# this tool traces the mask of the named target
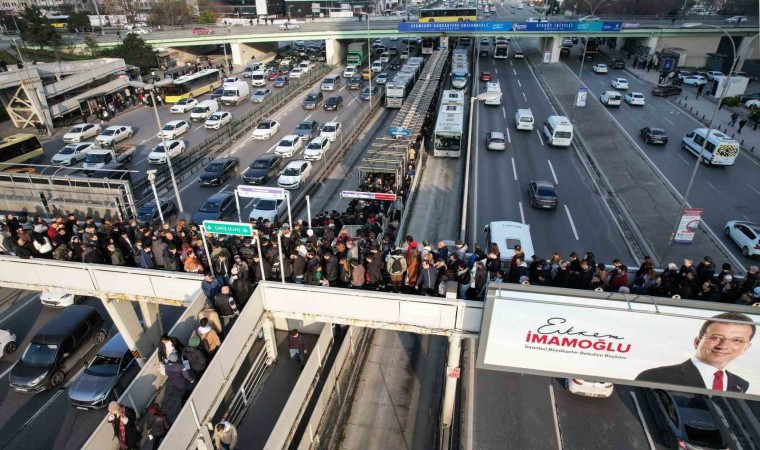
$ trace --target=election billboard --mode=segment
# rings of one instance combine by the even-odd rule
[[[421,32],[441,33],[450,32],[579,32],[583,33],[592,32],[620,32],[623,22],[608,22],[596,21],[592,22],[562,21],[522,22],[498,21],[486,21],[466,22],[399,22],[398,31],[402,33]]]
[[[489,296],[482,327],[477,367],[483,369],[594,380],[725,396],[749,398],[753,400],[760,398],[760,348],[753,346],[756,325],[760,318],[760,310],[755,314],[756,308],[679,300],[685,306],[673,306],[674,302],[663,299],[656,303],[615,300],[605,296],[574,297],[530,292],[522,290],[501,291],[497,297]]]

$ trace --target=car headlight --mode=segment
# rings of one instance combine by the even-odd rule
[[[98,396],[93,399],[94,402],[99,402],[105,399],[110,393],[110,391],[106,391],[106,392]]]
[[[39,384],[45,380],[47,374],[43,374],[35,378],[28,383],[31,385],[35,385]]]

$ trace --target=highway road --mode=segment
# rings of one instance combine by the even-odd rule
[[[94,356],[99,347],[93,348],[68,374],[63,388],[34,394],[19,393],[10,388],[8,374],[13,366],[21,357],[26,347],[37,331],[56,316],[61,310],[42,306],[37,292],[26,292],[15,305],[0,314],[0,328],[11,329],[18,337],[18,351],[0,360],[0,448],[9,449],[42,449],[46,448],[79,449],[102,419],[103,411],[84,411],[74,408],[69,402],[66,389],[80,372],[84,368],[83,364]],[[161,305],[160,310],[162,324],[164,331],[170,329],[182,313],[182,308]],[[104,318],[110,337],[117,332],[101,301],[96,298],[85,298],[82,303],[96,309]]]
[[[628,105],[624,102],[620,107],[610,107],[606,108],[617,125],[628,134],[640,152],[652,162],[681,196],[685,193],[697,158],[689,152],[681,149],[681,140],[683,136],[697,128],[706,128],[674,102],[674,97],[664,98],[651,95],[652,85],[636,77],[627,71],[610,69],[608,74],[596,74],[591,70],[594,63],[585,63],[582,74],[582,81],[593,95],[595,102],[606,90],[615,90],[610,84],[612,79],[619,77],[626,78],[629,83],[629,92],[639,92],[645,95],[646,103],[644,107]],[[699,168],[695,182],[687,200],[692,207],[704,209],[703,224],[709,227],[738,259],[748,265],[752,263],[750,258],[745,258],[734,242],[723,234],[724,225],[730,220],[743,220],[760,223],[760,179],[757,175],[760,170],[760,162],[741,152],[734,165],[729,167],[703,165]],[[648,145],[639,136],[639,130],[647,126],[664,128],[670,137],[666,145]],[[580,66],[579,56],[582,50],[580,44],[573,49],[571,56],[562,61],[577,74]],[[684,85],[681,96],[696,97],[696,87]],[[598,54],[596,62],[604,63],[606,58]],[[704,255],[694,255],[698,258]]]
[[[343,131],[341,136],[330,146],[336,150],[361,121],[369,107],[369,102],[359,98],[360,90],[348,90],[346,80],[336,92],[324,92],[326,98],[331,95],[343,95],[345,105],[337,111],[325,111],[321,106],[313,110],[305,110],[301,108],[301,102],[308,92],[319,90],[320,79],[310,88],[295,96],[268,118],[280,121],[280,131],[272,138],[265,141],[253,140],[250,134],[232,143],[220,157],[233,156],[240,158],[238,176],[227,180],[224,185],[215,187],[203,187],[197,182],[199,173],[179,183],[180,194],[186,214],[182,217],[189,218],[212,195],[218,192],[233,192],[237,185],[242,183],[241,175],[255,159],[263,154],[272,152],[279,139],[291,133],[302,120],[316,120],[320,125],[330,121],[342,122]],[[130,169],[141,173],[133,178],[142,179],[144,171],[153,168],[147,161],[147,156],[159,140],[156,136],[157,128],[153,111],[140,106],[139,108],[122,114],[113,119],[107,125],[123,124],[132,126],[136,132],[133,138],[122,142],[138,146]],[[192,125],[192,130],[181,137],[185,142],[189,149],[213,135],[214,130],[206,130],[200,122]],[[189,119],[189,114],[173,114],[169,112],[170,104],[158,108],[162,124],[175,119]],[[222,110],[232,111],[234,117],[239,117],[252,109],[254,105],[248,100],[235,107],[222,107]],[[48,159],[63,145],[61,139],[57,138],[45,144],[45,154]],[[246,221],[252,208],[253,200],[241,199],[241,217]],[[324,160],[312,162],[312,174],[316,174],[324,163]],[[284,158],[282,168],[291,160],[302,159],[302,150],[292,158]],[[165,190],[158,194],[163,197],[174,198],[174,192]],[[295,199],[304,187],[291,191],[291,198]],[[265,184],[276,187],[278,178],[274,177]],[[401,46],[401,42],[387,42],[386,45]],[[343,66],[334,68],[334,72],[342,72]],[[238,220],[234,213],[228,220]],[[381,101],[379,94],[372,101]],[[205,100],[209,95],[203,95],[199,100]],[[271,82],[267,82],[267,87],[272,89]]]

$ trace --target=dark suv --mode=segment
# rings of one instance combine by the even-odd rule
[[[307,95],[302,102],[302,109],[314,109],[321,104],[324,98],[322,92],[316,91],[318,92],[312,92]]]
[[[334,111],[339,109],[343,104],[343,97],[340,95],[336,95],[334,96],[328,97],[323,106],[324,110],[329,111]]]
[[[67,374],[93,346],[102,344],[107,336],[103,319],[94,308],[82,305],[71,305],[64,309],[37,332],[28,345],[21,358],[13,367],[10,374],[10,386],[17,391],[33,393],[56,387],[62,384]]]
[[[363,80],[361,76],[361,74],[352,76],[349,80],[347,84],[347,88],[349,89],[356,90],[361,89],[361,88],[363,84]]]
[[[307,120],[302,122],[295,128],[294,133],[295,135],[299,136],[302,140],[307,141],[315,137],[319,134],[319,122],[312,120]]]

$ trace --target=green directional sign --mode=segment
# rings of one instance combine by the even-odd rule
[[[217,221],[205,220],[202,224],[205,233],[216,234],[221,234],[243,236],[253,236],[253,230],[251,225],[242,223],[233,222]]]

